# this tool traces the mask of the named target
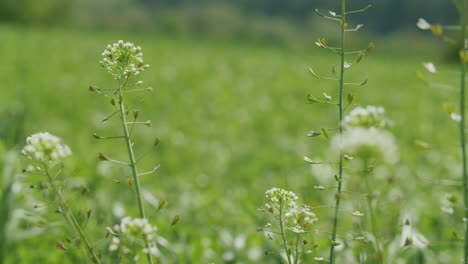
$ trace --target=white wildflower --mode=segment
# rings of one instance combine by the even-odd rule
[[[109,246],[109,251],[115,251],[119,248],[120,240],[118,237],[113,237],[111,241],[111,244]]]
[[[350,63],[345,61],[343,65],[344,69],[347,69],[351,67],[353,65]]]
[[[61,142],[60,138],[46,132],[44,133],[37,133],[31,136],[26,139],[27,145],[23,148],[22,153],[28,157],[34,160],[41,162],[52,162],[60,160],[72,154],[69,147]]]
[[[461,115],[455,114],[457,113],[452,112],[450,115],[451,119],[456,122],[460,122],[461,120]]]
[[[359,211],[355,211],[351,214],[354,216],[356,216],[361,217],[365,215]]]
[[[432,62],[427,62],[423,63],[423,65],[426,69],[428,71],[431,73],[435,73],[433,74],[437,73],[437,70],[435,66]]]
[[[332,138],[331,148],[337,152],[342,151],[345,153],[350,153],[357,157],[364,159],[371,159],[380,158],[385,162],[392,164],[397,162],[398,158],[398,149],[396,145],[395,140],[392,134],[386,131],[373,128],[366,129],[368,128],[355,127],[347,130],[341,136],[338,134]]]
[[[296,202],[294,201],[298,200],[298,199],[297,195],[292,192],[281,189],[275,187],[265,192],[265,195],[269,202],[266,206],[269,209],[277,209],[281,208],[284,211],[288,211],[292,209],[297,207]]]
[[[136,46],[132,43],[128,42],[124,43],[121,39],[120,41],[111,45],[108,45],[102,54],[103,58],[100,63],[109,73],[117,79],[125,78],[126,80],[132,76],[137,75],[142,71],[149,67],[149,65],[143,63],[143,55],[141,51],[141,47]]]
[[[294,225],[299,225],[297,224],[305,225],[312,224],[317,221],[318,221],[318,219],[315,214],[315,213],[312,212],[310,207],[305,205],[300,209],[296,208],[291,209],[290,211],[286,213],[286,217],[290,217]]]
[[[157,239],[156,234],[157,228],[151,225],[147,219],[143,218],[138,218],[124,217],[119,225],[115,225],[113,229],[107,227],[107,230],[110,234],[114,235],[108,248],[109,251],[115,251],[119,250],[120,253],[125,254],[135,254],[134,257],[138,258],[140,253],[147,254],[151,254],[156,255],[158,251],[156,239]],[[141,251],[134,251],[135,247],[138,243],[141,247]],[[143,242],[143,237],[147,240],[148,244],[148,249]],[[122,238],[116,237],[118,236]]]
[[[383,128],[391,126],[391,121],[385,118],[385,111],[383,107],[379,107],[370,105],[364,108],[362,107],[357,107],[352,110],[349,114],[345,116],[342,123],[345,128],[360,126],[363,127],[370,127]]]
[[[419,18],[417,24],[416,24],[418,28],[422,29],[423,30],[427,30],[431,29],[432,26],[424,19],[423,18]]]

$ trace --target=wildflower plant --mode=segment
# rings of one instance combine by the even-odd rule
[[[58,202],[58,206],[55,212],[63,215],[67,223],[69,223],[78,234],[80,239],[84,244],[89,256],[94,263],[100,263],[100,260],[94,250],[96,248],[91,243],[85,234],[84,229],[78,221],[76,216],[70,207],[67,201],[62,194],[61,187],[57,182],[57,180],[60,175],[63,166],[62,162],[66,157],[70,156],[72,152],[68,146],[62,142],[60,138],[46,132],[42,133],[38,133],[30,136],[26,139],[26,144],[22,150],[23,154],[30,159],[31,163],[24,171],[26,173],[44,175],[47,179],[49,189],[55,194],[55,198]],[[60,242],[56,242],[57,247],[66,250],[65,246]],[[92,211],[88,211],[87,215],[88,220]],[[31,188],[35,188],[34,184]]]
[[[311,237],[311,232],[310,228],[318,219],[310,206],[297,204],[298,196],[292,192],[283,189],[273,188],[265,192],[267,202],[264,206],[259,208],[259,211],[263,212],[268,215],[272,222],[258,228],[258,231],[265,232],[268,239],[275,241],[281,246],[281,254],[286,260],[288,264],[296,264],[301,263],[303,254],[309,251],[310,244],[310,240],[305,239]]]
[[[417,23],[417,27],[423,30],[431,31],[435,35],[456,48],[458,52],[459,56],[460,73],[458,106],[460,115],[456,113],[454,104],[443,104],[443,110],[449,114],[451,119],[459,124],[459,140],[462,165],[461,176],[463,180],[463,184],[462,188],[463,192],[464,212],[463,220],[464,230],[464,252],[463,263],[468,264],[468,176],[466,142],[466,116],[465,112],[466,80],[466,65],[468,62],[468,46],[467,25],[468,13],[466,0],[455,0],[454,3],[459,15],[459,25],[452,25],[430,24],[427,20],[420,18]],[[431,63],[423,63],[426,70],[433,74],[437,73],[436,67]],[[426,84],[430,84],[421,72],[417,72],[417,77]],[[453,39],[447,32],[456,32],[459,41]]]
[[[151,225],[146,218],[137,218],[133,219],[130,217],[123,217],[119,225],[116,225],[112,228],[108,228],[108,231],[112,236],[111,242],[108,249],[111,252],[117,252],[119,260],[126,259],[131,262],[138,262],[140,259],[148,254],[155,256],[157,255],[157,251],[156,234],[157,228]],[[148,245],[142,244],[141,236],[145,236]]]
[[[309,94],[307,100],[309,104],[324,103],[338,107],[338,114],[337,129],[332,129],[322,128],[320,132],[312,131],[307,134],[311,137],[323,135],[328,139],[331,132],[338,130],[339,144],[344,145],[346,138],[343,134],[346,127],[353,126],[358,122],[365,126],[386,126],[387,122],[381,117],[383,113],[379,108],[355,109],[352,114],[345,119],[345,111],[354,103],[356,96],[352,93],[347,91],[347,86],[362,86],[367,84],[367,79],[357,83],[351,83],[346,81],[346,72],[352,70],[354,64],[360,63],[368,52],[374,48],[374,44],[371,41],[365,49],[349,51],[346,45],[346,38],[347,34],[360,30],[363,26],[362,24],[351,26],[348,22],[348,16],[354,14],[363,12],[369,9],[371,5],[359,10],[347,11],[346,0],[341,0],[341,13],[331,11],[324,13],[316,8],[316,12],[320,17],[336,22],[340,29],[340,38],[338,47],[330,46],[326,39],[322,37],[318,39],[315,43],[319,48],[325,49],[339,56],[339,64],[338,71],[332,66],[331,76],[324,76],[317,74],[315,70],[309,67],[309,70],[316,79],[333,81],[338,83],[337,99],[335,100],[328,94],[324,93],[325,100],[318,99],[316,95]],[[335,177],[336,182],[335,209],[331,232],[329,260],[330,263],[335,263],[335,248],[341,244],[337,241],[337,237],[344,180],[343,175],[345,157],[347,156],[343,148],[339,148],[338,167],[338,171]],[[322,162],[315,162],[305,157],[306,161],[313,164],[319,164]],[[350,59],[354,60],[352,63]]]
[[[141,125],[146,126],[151,126],[151,121],[139,121],[140,111],[136,110],[134,106],[129,106],[129,102],[128,93],[151,92],[153,88],[144,86],[143,81],[136,79],[149,65],[144,63],[141,47],[137,46],[132,43],[120,40],[116,43],[107,46],[102,55],[101,66],[116,80],[117,84],[115,88],[106,89],[102,89],[96,86],[90,86],[89,90],[109,99],[114,111],[102,122],[118,117],[120,126],[122,127],[121,134],[114,136],[107,136],[105,137],[94,134],[94,138],[101,140],[107,139],[112,140],[118,140],[124,144],[128,157],[128,161],[120,161],[109,157],[102,153],[98,154],[101,161],[107,161],[122,165],[129,167],[132,177],[126,180],[129,186],[134,189],[135,199],[139,213],[138,217],[130,221],[129,218],[122,219],[121,230],[113,230],[112,234],[124,234],[132,240],[142,239],[143,251],[149,264],[153,262],[153,254],[150,252],[155,252],[155,245],[151,233],[154,230],[149,223],[149,219],[146,215],[141,186],[140,177],[145,175],[154,174],[159,168],[159,164],[149,171],[141,173],[137,163],[141,158],[137,160],[135,152],[135,143],[133,139],[133,133],[135,126]],[[126,231],[131,230],[126,228],[127,224],[131,224],[144,223],[149,229],[145,229],[141,232],[132,232],[131,236]],[[118,238],[114,237],[112,241],[110,249],[114,249],[117,245]],[[167,205],[167,201],[161,200],[158,210]],[[153,145],[154,149],[158,144],[160,139],[156,139]],[[180,221],[180,217],[176,216],[173,221]],[[150,229],[153,230],[150,232],[145,232]],[[139,257],[139,253],[134,256]],[[124,254],[126,250],[121,251]]]

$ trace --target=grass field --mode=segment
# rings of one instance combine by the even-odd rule
[[[307,70],[310,65],[318,72],[326,74],[339,59],[312,45],[306,50],[263,45],[138,33],[132,34],[85,32],[71,30],[9,27],[3,26],[0,30],[0,80],[0,127],[4,173],[2,189],[6,186],[10,175],[16,179],[10,201],[3,197],[3,203],[12,206],[5,242],[7,249],[6,263],[82,263],[85,255],[78,247],[68,244],[66,251],[55,248],[55,241],[66,242],[65,226],[44,194],[29,185],[39,185],[44,179],[19,173],[28,162],[19,153],[27,135],[42,131],[48,131],[64,139],[75,154],[66,161],[66,195],[75,211],[93,211],[86,229],[94,243],[105,237],[107,227],[117,223],[123,208],[126,214],[136,214],[137,208],[132,206],[133,190],[124,182],[130,175],[128,170],[97,161],[98,152],[124,160],[122,145],[113,141],[96,141],[91,134],[115,134],[119,124],[100,121],[112,112],[109,102],[86,91],[91,84],[106,88],[115,85],[98,64],[104,46],[120,39],[134,42],[143,48],[145,60],[152,67],[143,74],[145,83],[154,87],[154,93],[144,95],[145,102],[138,106],[144,119],[151,119],[154,126],[137,128],[136,149],[143,154],[157,136],[161,144],[141,162],[141,167],[149,169],[158,164],[162,166],[157,174],[142,178],[142,186],[149,200],[167,199],[170,206],[150,219],[158,228],[158,233],[168,241],[161,263],[281,263],[278,254],[264,254],[264,250],[273,251],[273,245],[255,228],[266,221],[256,207],[264,205],[264,191],[274,186],[294,191],[306,204],[317,206],[332,205],[334,190],[318,191],[314,185],[334,186],[333,175],[315,175],[302,156],[323,159],[329,142],[323,137],[308,138],[307,131],[337,126],[337,107],[305,104],[308,92],[322,98],[323,91],[336,98],[336,83],[317,80]],[[357,95],[357,105],[382,105],[395,124],[392,130],[400,148],[400,162],[394,167],[369,179],[381,194],[378,210],[382,239],[391,254],[405,258],[407,262],[395,259],[393,263],[456,263],[461,258],[462,244],[452,232],[462,236],[462,198],[455,202],[453,215],[442,212],[448,193],[461,198],[460,160],[458,150],[457,126],[441,108],[444,103],[456,103],[458,77],[455,66],[437,63],[440,74],[426,77],[442,85],[426,86],[415,77],[415,71],[423,71],[422,62],[435,59],[434,50],[414,56],[386,47],[387,42],[375,40],[377,48],[349,72],[349,80],[359,82],[368,77],[367,85],[349,89]],[[319,219],[312,241],[318,245],[305,263],[314,263],[313,257],[327,256],[333,208],[315,210]],[[411,215],[416,229],[430,241],[429,246],[422,250],[411,248],[399,249],[403,215]],[[338,232],[343,238],[360,227],[351,217],[345,216]],[[360,197],[345,194],[344,209],[360,208]],[[361,179],[357,177],[347,183],[346,190],[360,192]],[[415,139],[430,143],[430,148],[422,150],[414,145]],[[169,226],[174,215],[181,215],[181,224]],[[339,255],[343,264],[343,259],[352,252],[346,248]],[[100,245],[104,255],[107,241]],[[143,95],[135,95],[135,104]],[[90,192],[81,193],[85,186]]]

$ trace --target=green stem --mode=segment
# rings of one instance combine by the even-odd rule
[[[126,116],[126,111],[124,101],[124,88],[127,82],[123,82],[121,78],[119,85],[119,110],[123,129],[125,142],[126,142],[127,150],[129,158],[129,165],[131,169],[134,183],[136,196],[139,210],[140,218],[146,218],[144,208],[143,202],[141,194],[141,190],[135,156],[131,140],[127,121]],[[152,264],[153,262],[151,253],[149,251],[149,242],[147,237],[145,234],[144,239],[145,246],[148,251],[147,256],[148,263]]]
[[[4,263],[4,260],[6,263],[6,255],[7,251],[6,250],[8,238],[7,239],[7,234],[6,230],[8,221],[10,218],[11,208],[12,186],[12,182],[7,182],[5,187],[3,190],[1,197],[0,212],[3,214],[0,218],[0,241],[2,241],[2,243],[0,243],[0,264]]]
[[[367,162],[365,162],[364,173],[364,180],[366,184],[367,192],[367,202],[369,218],[371,231],[374,237],[376,245],[376,249],[377,253],[376,258],[377,263],[382,263],[383,259],[383,256],[380,244],[380,240],[378,238],[377,230],[378,230],[376,221],[375,216],[374,208],[372,204],[373,200],[372,193],[372,189],[369,184],[369,177],[370,171],[369,171]]]
[[[279,217],[280,231],[283,244],[285,252],[287,258],[288,264],[292,264],[292,262],[290,258],[290,255],[288,251],[287,241],[285,236],[283,218],[283,208],[282,204],[280,204],[279,213]]]
[[[468,264],[468,221],[465,220],[468,219],[468,179],[466,159],[465,127],[465,80],[466,62],[461,58],[461,63],[460,97],[460,110],[461,114],[460,127],[460,139],[462,158],[463,170],[462,172],[464,188],[464,201],[465,211],[464,215],[465,219],[464,262],[464,264]],[[460,22],[462,38],[462,51],[466,53],[468,49],[466,41],[466,0],[461,0],[460,18]]]
[[[346,20],[346,0],[341,0],[341,12],[342,16],[341,29],[341,50],[340,54],[341,58],[340,72],[339,87],[339,105],[338,103],[339,111],[339,134],[341,138],[343,131],[342,123],[343,119],[343,101],[344,79],[344,75],[345,67],[344,69],[345,57],[345,29],[344,25]],[[331,264],[334,264],[335,260],[335,251],[337,231],[339,216],[339,211],[341,199],[342,190],[343,168],[343,154],[340,150],[339,164],[338,179],[338,184],[337,188],[335,208],[331,240],[330,253],[329,258]]]
[[[295,264],[298,264],[299,262],[299,250],[300,236],[298,233],[296,236],[295,254],[295,256],[294,260]]]
[[[46,175],[47,175],[50,186],[57,196],[61,207],[64,210],[63,215],[66,220],[71,223],[78,233],[81,239],[84,243],[89,254],[92,260],[95,264],[99,264],[101,263],[99,259],[95,253],[91,244],[88,240],[83,230],[76,219],[71,209],[58,188],[55,184],[49,172],[48,167],[45,163],[44,166],[44,170]]]

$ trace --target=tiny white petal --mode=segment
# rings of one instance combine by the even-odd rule
[[[422,29],[423,30],[428,30],[432,27],[431,26],[425,19],[421,18],[419,18],[417,24],[416,24],[418,28]]]
[[[427,71],[429,71],[431,73],[437,73],[437,71],[435,65],[431,62],[427,62],[423,63],[423,64]]]

